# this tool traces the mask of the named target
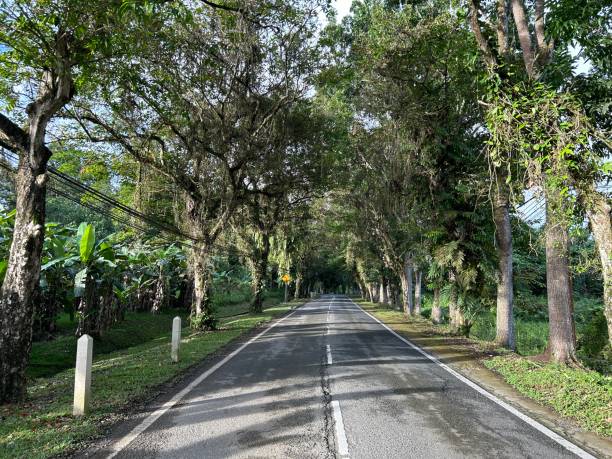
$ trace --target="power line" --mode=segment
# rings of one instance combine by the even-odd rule
[[[174,226],[165,222],[161,222],[152,217],[134,209],[62,172],[49,165],[48,170],[53,179],[70,191],[62,190],[52,185],[49,186],[50,191],[82,206],[86,207],[125,225],[141,231],[146,231],[146,227],[141,226],[129,221],[129,217],[139,220],[163,232],[196,242],[198,240],[184,233]],[[3,155],[18,163],[20,157],[16,154],[7,150],[3,150]],[[81,198],[86,196],[98,202],[102,207],[89,203],[83,202]],[[16,171],[7,164],[1,162],[0,164],[4,168],[15,174]],[[125,216],[121,217],[115,213],[108,212],[107,207],[109,204],[112,210],[116,210]],[[177,241],[171,241],[176,242],[193,247],[193,245],[188,243]],[[78,196],[71,195],[71,192]]]
[[[539,207],[540,203],[540,201],[539,200],[535,200],[530,204],[523,209],[519,208],[520,209],[517,209],[519,214],[525,215],[531,213],[535,208]]]
[[[541,201],[540,201],[538,206],[536,206],[534,210],[528,215],[523,219],[527,222],[532,221],[535,221],[531,218],[543,210],[545,210],[544,207],[544,200],[543,200]],[[544,214],[541,218],[536,219],[539,221],[541,220],[545,220],[545,216]]]

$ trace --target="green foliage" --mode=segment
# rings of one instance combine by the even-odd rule
[[[551,406],[562,415],[574,419],[586,429],[591,430],[608,437],[612,436],[612,427],[609,421],[612,402],[612,377],[604,376],[596,372],[554,364],[542,364],[523,358],[510,356],[508,357],[495,357],[484,362],[487,367],[493,369],[499,373],[522,394]]]
[[[92,257],[94,248],[96,241],[95,235],[95,231],[94,227],[90,224],[85,223],[81,223],[78,230],[77,235],[79,237],[79,253],[81,261],[86,264],[90,262]]]

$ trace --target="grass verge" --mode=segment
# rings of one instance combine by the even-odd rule
[[[482,361],[486,367],[495,371],[523,395],[549,406],[562,415],[574,420],[585,429],[607,437],[612,437],[612,378],[604,376],[594,371],[584,370],[555,364],[535,362],[527,358],[515,356],[498,356]]]
[[[44,458],[68,452],[78,447],[81,442],[99,435],[106,423],[110,422],[114,414],[126,409],[130,404],[147,398],[157,387],[173,378],[245,332],[288,311],[294,304],[283,304],[266,308],[263,313],[228,317],[221,320],[221,329],[215,332],[193,333],[184,327],[180,363],[172,364],[170,360],[170,331],[144,343],[94,357],[92,373],[92,397],[90,414],[81,418],[71,417],[74,370],[69,368],[50,377],[34,379],[28,390],[28,401],[22,404],[0,407],[0,458]],[[129,333],[132,327],[124,327],[124,332]],[[158,318],[165,322],[166,317],[150,316]]]
[[[612,439],[612,377],[594,371],[546,363],[537,362],[502,349],[498,349],[490,342],[451,336],[447,325],[434,325],[425,318],[405,318],[403,313],[374,303],[357,301],[363,308],[385,323],[397,332],[404,335],[422,345],[433,344],[434,352],[439,354],[451,348],[462,347],[464,352],[473,354],[471,358],[461,358],[466,361],[471,360],[482,363],[485,367],[497,373],[521,394],[555,410],[559,414],[574,421],[584,429]],[[428,335],[433,339],[423,339]],[[490,354],[502,354],[494,356]]]

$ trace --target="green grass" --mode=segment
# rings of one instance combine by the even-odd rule
[[[573,419],[584,428],[598,433],[605,436],[612,437],[612,378],[595,372],[553,364],[547,364],[537,363],[523,357],[509,356],[500,356],[484,361],[485,366],[499,373],[510,384],[522,394],[552,407],[562,415]]]
[[[74,370],[70,368],[59,372],[52,376],[33,380],[28,388],[28,401],[24,404],[0,407],[0,458],[43,458],[67,452],[78,446],[80,442],[100,434],[102,422],[110,415],[121,411],[134,401],[146,399],[157,386],[173,378],[208,355],[252,328],[289,310],[290,305],[284,304],[266,308],[263,313],[236,316],[222,319],[220,331],[193,334],[185,327],[181,349],[181,361],[175,365],[170,362],[170,331],[169,322],[174,314],[151,316],[143,328],[141,321],[146,320],[144,315],[134,315],[127,321],[113,328],[106,336],[113,337],[112,344],[106,344],[107,348],[126,345],[139,339],[147,341],[106,353],[96,352],[92,373],[92,390],[91,411],[88,416],[77,418],[71,417]],[[37,352],[40,360],[44,346],[55,346],[54,342],[42,343]],[[157,334],[153,339],[148,339],[148,333]],[[95,342],[94,349],[105,345]],[[138,330],[148,327],[150,331]],[[135,337],[134,333],[140,333],[139,338]],[[46,355],[53,355],[51,350]],[[66,357],[62,354],[60,361]]]
[[[100,339],[96,339],[94,346],[94,357],[96,357],[147,342],[155,345],[156,339],[169,336],[173,318],[179,315],[183,320],[183,325],[187,325],[188,314],[183,311],[167,311],[156,316],[146,312],[127,312],[125,320],[115,325]],[[33,343],[28,374],[29,378],[49,377],[63,370],[73,367],[76,355],[76,340],[74,336],[76,322],[71,322],[68,314],[63,313],[58,318],[57,322],[58,336],[50,341],[42,341]],[[245,300],[245,292],[237,291],[234,295],[222,294],[216,295],[216,302],[224,300],[228,303],[217,304],[216,309],[217,315],[222,318],[249,313],[248,295]],[[275,290],[266,293],[265,306],[280,303],[282,292]]]
[[[548,322],[540,320],[526,320],[517,317],[515,320],[515,329],[516,349],[519,354],[524,355],[534,355],[542,353],[546,348],[548,337]],[[478,316],[477,320],[471,330],[470,337],[484,341],[494,341],[496,334],[496,322],[495,313],[487,312]]]
[[[125,320],[115,325],[100,339],[96,339],[94,346],[94,358],[99,356],[147,342],[154,343],[156,338],[167,336],[171,326],[173,318],[177,315],[181,315],[185,324],[186,313],[177,313],[165,313],[157,315],[141,312],[127,312]],[[63,333],[53,340],[33,343],[30,362],[28,370],[28,377],[32,378],[49,377],[74,365],[76,354],[76,340],[73,334],[76,325],[67,321],[69,327],[62,325]],[[64,317],[60,317],[60,323],[65,322]]]
[[[579,356],[586,365],[604,373],[608,373],[610,364],[601,353],[607,342],[607,331],[605,319],[603,315],[603,304],[599,298],[576,297],[575,302],[576,331],[579,350]],[[543,318],[530,319],[528,312],[523,311],[517,306],[516,310],[515,323],[516,350],[519,355],[529,356],[543,353],[547,345],[549,329],[547,320]],[[484,311],[476,317],[475,322],[470,332],[470,337],[476,339],[484,341],[494,341],[496,333],[496,320],[494,311]],[[423,304],[423,316],[430,317],[431,311],[431,296],[426,294]],[[531,298],[532,302],[537,303],[538,308],[546,308],[546,297],[539,296]],[[444,317],[448,317],[448,309],[443,307]]]

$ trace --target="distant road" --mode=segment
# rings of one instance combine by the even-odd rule
[[[188,386],[178,390],[171,402],[150,407],[150,411],[135,421],[118,426],[111,437],[108,447],[97,452],[96,456],[124,458],[323,458],[340,457],[363,458],[550,458],[593,457],[564,440],[552,438],[510,412],[404,342],[345,297],[324,296],[301,307],[245,346],[236,347],[233,353],[215,362]]]

